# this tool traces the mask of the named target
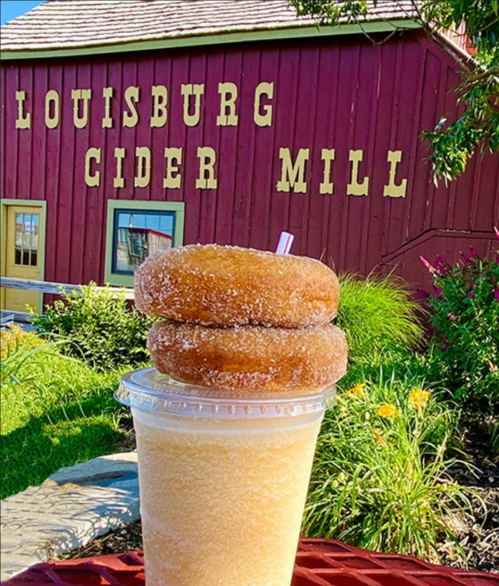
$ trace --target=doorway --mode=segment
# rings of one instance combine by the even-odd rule
[[[43,280],[44,266],[45,202],[10,200],[2,200],[2,277],[39,281]],[[28,305],[40,313],[42,305],[42,294],[35,291],[2,288],[1,306],[4,310],[23,313],[28,312]]]

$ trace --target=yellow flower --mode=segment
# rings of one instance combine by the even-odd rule
[[[378,407],[378,408],[376,412],[377,415],[382,417],[385,418],[398,417],[400,414],[400,410],[395,408],[393,405],[389,404],[383,404]]]
[[[420,413],[424,409],[430,398],[431,392],[421,389],[415,389],[409,393],[409,401]]]
[[[377,443],[383,447],[385,447],[388,445],[387,443],[381,435],[379,430],[376,428],[374,428],[374,435]]]
[[[24,351],[28,351],[35,347],[42,345],[43,341],[34,334],[26,332],[18,326],[14,325],[10,325],[9,327],[1,330],[0,335],[1,360],[7,359],[9,355],[13,354],[21,348]]]
[[[346,391],[345,395],[349,398],[363,398],[364,394],[365,384],[358,384]]]

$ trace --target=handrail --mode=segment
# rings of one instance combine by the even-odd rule
[[[82,285],[66,284],[42,281],[38,281],[6,277],[1,277],[0,282],[0,286],[4,288],[25,290],[29,290],[49,294],[61,294],[61,288],[67,293],[74,291],[81,291]],[[122,294],[126,297],[124,298],[134,300],[134,289],[110,287],[108,288],[111,292],[112,296],[118,296]],[[104,287],[97,287],[98,290],[104,290]]]

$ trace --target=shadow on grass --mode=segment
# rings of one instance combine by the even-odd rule
[[[109,390],[99,390],[83,401],[55,407],[39,418],[32,417],[26,425],[2,437],[1,499],[30,487],[39,485],[61,467],[70,466],[103,455],[124,450],[127,431],[120,422],[130,427],[125,409],[118,406]]]

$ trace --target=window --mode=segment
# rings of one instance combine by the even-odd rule
[[[145,202],[118,200],[109,200],[108,205],[108,227],[106,253],[106,271],[105,280],[113,285],[133,287],[133,271],[149,256],[160,250],[164,250],[183,244],[184,203],[176,202]]]
[[[16,213],[15,228],[15,249],[14,262],[16,266],[28,266],[37,267],[38,263],[38,238],[39,214],[24,214]]]

